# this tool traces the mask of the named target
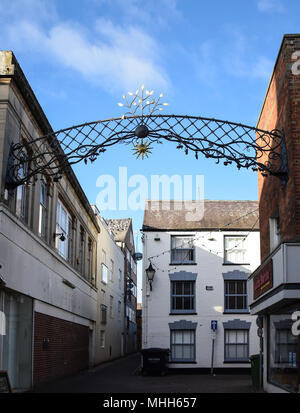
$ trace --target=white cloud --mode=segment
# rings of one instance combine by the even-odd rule
[[[258,7],[259,11],[264,12],[274,12],[281,13],[285,11],[285,8],[282,3],[281,0],[258,0]]]
[[[248,41],[246,37],[239,29],[230,27],[224,31],[224,39],[217,41],[205,41],[200,44],[197,49],[186,53],[189,59],[191,60],[199,78],[207,85],[213,86],[218,84],[219,80],[225,75],[230,75],[231,77],[268,80],[271,75],[274,63],[272,60],[263,55],[257,53],[250,50]]]
[[[155,31],[157,26],[167,28],[170,21],[173,22],[183,17],[177,6],[177,0],[125,0],[88,0],[92,5],[101,6],[105,5],[111,8],[112,11],[118,10],[119,16],[131,24],[133,23],[145,26],[146,25],[150,27]]]
[[[144,83],[150,88],[157,88],[162,91],[166,91],[171,84],[163,65],[163,49],[158,41],[137,25],[129,24],[123,27],[103,18],[93,22],[89,28],[81,26],[75,22],[59,22],[56,17],[55,22],[49,18],[50,24],[45,25],[42,20],[52,12],[48,10],[43,0],[25,0],[28,7],[36,2],[43,18],[39,22],[36,13],[31,18],[28,9],[24,16],[14,13],[14,24],[2,22],[2,34],[6,39],[11,48],[16,51],[38,53],[64,67],[74,70],[90,81],[110,91],[122,93],[135,88]],[[16,9],[16,3],[9,10],[11,17]],[[53,16],[57,15],[54,9]]]

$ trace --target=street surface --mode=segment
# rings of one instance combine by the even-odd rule
[[[62,379],[46,384],[41,385],[33,390],[34,393],[254,393],[255,391],[252,386],[250,375],[244,374],[218,374],[214,376],[207,374],[202,374],[170,373],[165,376],[143,376],[139,374],[140,358],[140,354],[134,354],[124,358],[109,362],[87,371],[84,371],[74,376]]]

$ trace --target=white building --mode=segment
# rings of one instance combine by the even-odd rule
[[[129,354],[137,351],[137,325],[136,321],[137,299],[137,260],[133,234],[132,218],[127,218],[123,219],[105,219],[109,229],[114,235],[115,241],[122,251],[124,256],[124,314],[125,320],[124,343],[124,354]]]
[[[114,235],[107,225],[105,220],[101,216],[95,205],[93,207],[100,229],[97,241],[97,261],[98,275],[97,279],[98,301],[95,348],[95,364],[123,356],[124,354],[124,333],[125,327],[124,304],[124,256],[120,247],[116,244]]]
[[[186,220],[193,204],[189,204],[188,210],[180,208],[179,203],[172,201],[169,209],[165,201],[147,201],[144,217],[143,230],[143,325],[142,348],[167,348],[171,350],[169,368],[211,368],[212,350],[213,335],[210,322],[217,321],[217,330],[214,342],[214,359],[213,364],[215,368],[250,368],[249,356],[259,353],[259,341],[257,335],[256,317],[249,315],[247,288],[247,280],[250,273],[256,268],[260,261],[260,247],[258,225],[258,203],[254,201],[205,201],[203,219],[195,221]],[[151,262],[156,274],[151,289],[145,272]]]

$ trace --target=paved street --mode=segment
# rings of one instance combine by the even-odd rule
[[[135,354],[105,364],[90,370],[78,374],[70,378],[62,379],[58,381],[40,386],[33,391],[37,393],[251,393],[255,392],[251,384],[251,376],[244,374],[225,374],[213,376],[206,374],[184,374],[174,373],[163,376],[142,376],[139,374],[140,358],[140,354]]]

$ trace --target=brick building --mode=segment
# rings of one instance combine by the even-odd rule
[[[261,264],[251,276],[249,282],[250,313],[263,315],[264,339],[264,389],[271,392],[287,391],[300,392],[300,367],[299,363],[300,337],[293,334],[291,328],[293,322],[292,315],[295,311],[300,309],[300,190],[300,71],[298,59],[300,55],[300,34],[284,36],[279,53],[259,118],[257,127],[269,131],[276,129],[284,131],[287,157],[284,156],[284,146],[282,146],[281,155],[288,168],[288,181],[281,180],[276,177],[263,177],[260,173],[258,177],[261,248]]]

